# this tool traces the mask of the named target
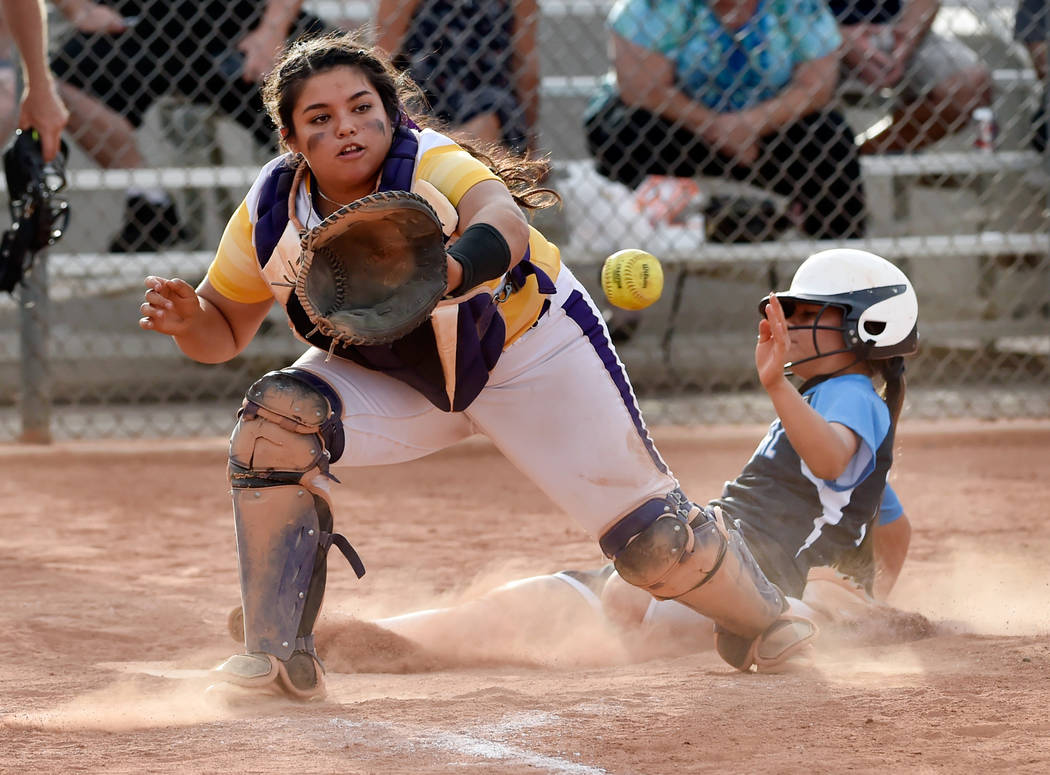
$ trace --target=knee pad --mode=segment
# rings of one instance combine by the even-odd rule
[[[607,535],[619,533],[622,542],[624,524],[638,526],[638,515],[649,522],[634,534],[614,555],[615,568],[623,579],[648,591],[657,599],[673,599],[712,619],[720,627],[750,640],[760,636],[778,617],[787,606],[783,593],[767,579],[737,531],[727,529],[719,509],[709,510],[693,505],[680,490],[675,490],[662,501],[650,501],[621,520]],[[661,506],[659,515],[653,520],[654,503]],[[603,539],[603,548],[611,545]]]
[[[312,375],[291,370],[266,374],[249,389],[230,442],[229,469],[233,499],[246,650],[272,655],[288,661],[296,650],[314,655],[311,632],[323,598],[329,546],[334,542],[348,558],[360,578],[365,571],[347,539],[334,533],[327,489],[330,439],[341,445],[342,427],[337,394]]]
[[[341,418],[341,404],[334,390],[314,375],[295,370],[269,372],[250,387],[238,415],[238,422],[230,439],[229,470],[232,486],[249,488],[298,483],[314,479],[313,473],[327,478],[329,464],[337,460],[343,449],[343,434]],[[325,487],[308,481],[324,493]]]

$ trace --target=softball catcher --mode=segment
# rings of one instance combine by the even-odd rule
[[[325,558],[329,545],[349,546],[332,531],[331,470],[410,461],[482,432],[527,477],[594,536],[630,582],[703,612],[748,644],[742,653],[723,652],[742,671],[761,659],[780,660],[814,633],[812,625],[790,618],[783,593],[767,580],[734,528],[712,511],[692,505],[654,446],[598,308],[560,258],[559,250],[527,223],[520,208],[541,206],[557,195],[536,186],[545,164],[513,157],[490,159],[408,119],[391,65],[345,36],[297,42],[281,56],[265,85],[269,109],[291,153],[268,162],[229,223],[206,279],[194,290],[181,280],[149,277],[140,326],[173,336],[186,355],[206,363],[232,359],[251,340],[274,301],[283,308],[293,332],[310,347],[291,367],[265,375],[249,389],[230,443],[230,460],[246,648],[218,668],[218,677],[242,686],[308,700],[324,696],[323,672],[311,635],[325,585]],[[363,218],[374,201],[414,201]],[[392,508],[391,519],[409,518]]]

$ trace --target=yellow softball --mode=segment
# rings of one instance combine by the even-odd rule
[[[601,275],[602,288],[609,301],[615,306],[630,310],[638,310],[648,307],[660,297],[663,287],[663,272],[659,261],[651,254],[639,249],[623,249],[609,256],[603,264]]]

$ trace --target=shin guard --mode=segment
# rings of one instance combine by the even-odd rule
[[[229,472],[232,488],[246,653],[232,657],[218,669],[223,679],[246,687],[276,688],[293,697],[306,700],[323,694],[323,670],[314,649],[312,631],[323,599],[329,546],[335,543],[351,563],[359,578],[365,570],[345,537],[335,534],[327,494],[330,448],[342,446],[341,421],[333,406],[339,397],[315,376],[292,370],[267,374],[250,388],[230,442]]]
[[[245,643],[247,652],[265,652],[287,660],[295,649],[308,601],[318,610],[323,596],[326,552],[320,543],[321,529],[313,495],[300,486],[233,490],[240,583],[244,615]],[[321,578],[315,579],[315,569],[319,571]]]
[[[665,513],[639,534],[616,556],[614,562],[619,575],[630,583],[645,589],[658,599],[673,599],[712,619],[717,624],[742,636],[756,637],[770,625],[785,608],[784,595],[765,576],[736,532],[729,533],[719,515],[697,508],[697,514]]]
[[[650,592],[656,599],[673,599],[712,619],[720,632],[729,633],[745,647],[734,650],[725,637],[719,652],[729,663],[741,670],[748,670],[756,661],[751,646],[765,635],[784,630],[781,618],[788,607],[787,600],[779,588],[768,580],[738,532],[727,527],[720,509],[705,509],[692,505],[679,490],[669,494],[664,510],[614,554],[614,565],[623,579]],[[791,643],[786,643],[776,657],[782,661],[794,651]],[[798,646],[812,637],[816,629],[798,635]]]

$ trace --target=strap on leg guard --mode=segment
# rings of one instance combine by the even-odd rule
[[[716,625],[714,638],[716,650],[727,663],[743,672],[748,672],[753,665],[760,672],[775,672],[814,640],[820,632],[814,621],[803,615],[794,613],[789,609],[780,615],[765,631],[755,638],[744,638]]]
[[[316,693],[323,671],[314,651],[312,631],[324,595],[328,549],[333,543],[344,553],[359,577],[365,572],[359,557],[344,537],[333,533],[333,521],[328,499],[329,463],[334,459],[329,449],[342,449],[342,427],[337,393],[313,375],[292,370],[268,373],[250,388],[231,439],[229,471],[233,494],[246,652],[227,661],[219,670],[228,680],[245,685],[264,685],[271,682],[288,683],[287,693],[294,695]]]

